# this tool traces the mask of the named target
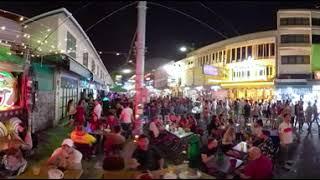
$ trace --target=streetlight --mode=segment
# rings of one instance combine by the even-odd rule
[[[187,50],[188,49],[184,46],[180,47],[180,49],[181,52],[186,52]]]
[[[132,70],[130,69],[124,69],[121,71],[125,74],[128,74],[132,72]]]

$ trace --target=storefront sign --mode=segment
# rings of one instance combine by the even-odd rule
[[[217,67],[209,65],[204,65],[203,68],[203,72],[205,75],[209,75],[216,76],[219,74],[219,71]]]
[[[13,76],[12,74],[4,71],[1,71],[0,74],[0,110],[4,110],[9,107],[13,106],[17,100],[17,92],[16,84],[17,86],[17,81]]]

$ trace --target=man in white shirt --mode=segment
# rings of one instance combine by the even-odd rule
[[[128,104],[125,104],[123,109],[120,115],[120,118],[119,118],[121,122],[122,128],[125,132],[125,137],[127,138],[129,137],[131,133],[130,134],[131,129],[131,125],[134,118],[133,117],[133,111],[129,106]]]
[[[279,134],[281,150],[281,156],[283,159],[282,163],[285,163],[284,166],[286,169],[290,169],[291,168],[287,166],[292,164],[292,162],[290,161],[288,161],[288,157],[289,149],[293,141],[293,130],[292,125],[290,122],[291,119],[290,114],[286,113],[283,116],[283,121],[279,126]]]
[[[97,116],[99,121],[101,119],[102,107],[98,101],[96,99],[94,102],[95,106],[94,108],[94,112]]]

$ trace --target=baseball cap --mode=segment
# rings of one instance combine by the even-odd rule
[[[73,140],[69,139],[65,139],[62,143],[62,147],[64,145],[68,145],[69,147],[73,147],[74,145],[74,144]]]

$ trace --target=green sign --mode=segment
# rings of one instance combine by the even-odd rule
[[[312,51],[311,49],[312,55],[312,71],[315,71],[320,70],[320,44],[312,44]]]

